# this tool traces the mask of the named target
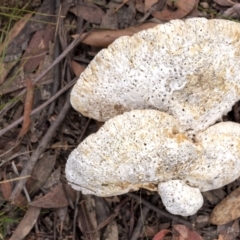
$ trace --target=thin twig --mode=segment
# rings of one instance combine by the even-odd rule
[[[36,78],[33,82],[33,84],[35,84],[43,77],[57,64],[74,48],[77,44],[83,40],[86,36],[82,37],[81,33],[80,36],[80,37],[75,38],[70,45],[66,48],[52,64],[50,64],[48,68],[36,77]],[[3,114],[17,103],[17,101],[12,101],[8,103],[7,103],[0,113],[0,117],[4,115]],[[26,93],[26,89],[23,89],[15,98],[17,99],[21,97],[22,95]],[[83,27],[82,34],[85,29]],[[88,37],[88,34],[87,35]]]
[[[41,140],[37,148],[32,154],[29,160],[26,165],[22,171],[20,176],[22,176],[29,175],[32,171],[37,161],[47,146],[50,142],[54,134],[67,115],[67,113],[71,107],[69,97],[69,93],[67,97],[66,96],[66,101],[61,111],[56,119],[50,127],[44,136]],[[25,179],[18,182],[13,190],[11,195],[10,197],[10,201],[14,202],[15,199],[19,194],[23,188],[24,184],[26,183],[26,179]]]
[[[78,208],[80,196],[80,192],[78,191],[76,191],[76,195],[75,208],[74,212],[73,225],[73,239],[76,239],[76,230],[77,222],[78,212]]]
[[[133,198],[139,202],[142,203],[149,208],[154,211],[162,215],[175,221],[183,224],[187,226],[191,229],[193,228],[192,224],[188,221],[187,221],[182,218],[175,215],[173,215],[169,213],[158,208],[146,200],[133,193],[127,193],[127,195]]]
[[[30,176],[32,175],[28,175],[26,176],[18,177],[11,179],[0,181],[0,184],[10,182],[17,181],[23,179],[32,177]]]
[[[95,233],[97,231],[101,230],[103,228],[116,217],[117,217],[121,209],[130,199],[131,198],[127,197],[119,203],[114,210],[114,212],[109,216],[101,223],[97,226],[97,228],[92,231],[85,232],[88,233]]]
[[[132,240],[138,240],[140,237],[140,235],[142,232],[145,221],[148,214],[151,209],[147,206],[144,206],[141,212],[141,216],[139,217],[135,228],[132,234],[131,239]],[[158,197],[156,193],[151,199],[151,203],[154,204],[156,203],[159,198],[159,195]]]
[[[62,94],[75,84],[76,80],[76,78],[70,82],[61,89],[53,96],[41,105],[32,111],[30,115],[31,116],[35,114],[44,108],[49,104],[59,97]],[[10,124],[5,128],[1,130],[0,131],[0,137],[10,130],[15,127],[23,121],[23,117],[20,117],[19,119],[14,122]]]

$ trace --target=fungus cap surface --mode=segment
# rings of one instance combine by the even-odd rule
[[[94,194],[100,196],[111,196],[125,193],[131,190],[137,190],[142,187],[153,191],[157,191],[157,184],[162,181],[166,181],[178,176],[181,172],[190,171],[199,159],[200,151],[182,132],[178,122],[171,116],[165,113],[154,110],[135,110],[121,115],[116,116],[108,121],[100,128],[98,132],[87,137],[69,156],[66,166],[66,177],[74,189],[80,190],[85,194]]]
[[[234,104],[240,97],[240,23],[219,19],[209,20],[202,18],[193,18],[184,20],[174,20],[140,32],[131,37],[125,36],[118,39],[107,48],[99,52],[79,78],[71,93],[71,103],[73,107],[84,115],[100,121],[105,121],[121,113],[135,109],[157,109],[168,113],[178,119],[181,125],[185,130],[192,129],[196,132],[205,129],[230,110]]]
[[[111,119],[104,124],[97,133],[91,135],[84,140],[69,156],[66,166],[66,177],[74,189],[80,190],[85,194],[92,194],[100,196],[112,196],[122,194],[143,188],[153,191],[157,191],[157,187],[161,186],[160,195],[163,191],[161,184],[172,180],[181,180],[173,184],[180,184],[184,191],[189,191],[193,193],[191,189],[194,188],[194,194],[198,196],[189,209],[181,208],[182,215],[194,212],[201,202],[198,192],[219,188],[233,181],[239,177],[240,173],[240,166],[239,162],[240,156],[240,125],[232,122],[225,122],[219,123],[198,134],[192,139],[188,138],[184,133],[177,120],[169,114],[155,110],[134,110],[117,116]],[[163,196],[170,196],[166,188]],[[190,188],[186,188],[184,184],[188,185]],[[168,200],[164,200],[169,206]],[[175,197],[179,197],[178,193]]]

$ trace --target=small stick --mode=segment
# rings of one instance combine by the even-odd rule
[[[25,167],[22,171],[20,176],[24,176],[29,175],[32,171],[37,161],[47,146],[50,142],[56,130],[63,121],[67,115],[67,112],[70,110],[71,106],[70,104],[69,93],[67,97],[66,96],[66,101],[61,111],[56,119],[50,127],[40,142],[38,146],[31,156]],[[10,201],[14,202],[15,197],[19,195],[19,194],[23,188],[26,182],[26,178],[18,182],[13,190],[11,195],[10,197]]]
[[[133,193],[127,193],[127,195],[133,198],[139,202],[142,203],[149,208],[154,211],[160,214],[177,222],[185,225],[191,229],[193,229],[193,228],[192,224],[188,221],[184,220],[184,219],[175,215],[174,215],[162,210],[150,203],[146,200]]]
[[[140,237],[140,233],[141,235],[144,225],[145,221],[149,212],[151,209],[147,206],[146,206],[142,209],[141,214],[141,216],[139,216],[136,226],[133,232],[130,240],[138,240]],[[151,203],[154,204],[158,201],[159,197],[159,195],[158,197],[156,193],[152,198],[151,196]]]
[[[31,116],[35,114],[44,108],[49,104],[59,97],[62,94],[66,91],[74,84],[75,84],[77,78],[74,79],[62,88],[53,96],[41,105],[32,111],[30,115]],[[4,134],[10,130],[15,127],[23,121],[23,117],[20,117],[19,119],[9,125],[5,128],[1,130],[0,131],[0,137]]]

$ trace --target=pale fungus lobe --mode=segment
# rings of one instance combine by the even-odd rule
[[[74,189],[80,190],[85,194],[94,194],[100,196],[111,196],[126,193],[131,190],[137,190],[142,187],[151,190],[156,191],[158,182],[172,179],[183,172],[191,170],[191,164],[194,165],[198,160],[199,150],[183,133],[179,125],[178,121],[168,114],[154,110],[136,110],[117,116],[108,121],[100,128],[98,132],[87,137],[69,156],[66,166],[66,177]]]
[[[194,214],[202,205],[202,197],[200,192],[222,187],[238,178],[240,174],[240,125],[232,122],[225,122],[219,123],[210,127],[206,130],[198,133],[192,138],[188,137],[178,120],[167,113],[155,110],[133,110],[116,116],[108,121],[100,128],[98,132],[89,136],[70,154],[66,166],[66,178],[74,189],[80,190],[85,194],[92,194],[100,196],[112,196],[122,194],[144,188],[153,191],[158,191],[162,199],[163,203],[170,212],[185,216]]]
[[[201,193],[199,189],[198,188],[194,188],[189,186],[182,181],[180,180],[171,180],[166,182],[160,183],[158,185],[158,191],[161,197],[163,203],[168,211],[174,214],[185,216],[189,216],[194,214],[202,207],[203,203],[203,198]]]
[[[119,114],[136,109],[155,109],[166,112],[175,117],[183,129],[197,132],[205,129],[214,123],[231,109],[234,104],[240,97],[240,24],[232,21],[217,19],[209,20],[202,18],[193,18],[184,20],[174,20],[164,24],[160,24],[153,28],[142,31],[130,37],[126,36],[119,38],[106,49],[100,51],[79,78],[71,93],[71,102],[73,107],[84,115],[100,121],[105,121]]]

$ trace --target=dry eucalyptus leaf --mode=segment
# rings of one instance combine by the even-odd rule
[[[52,42],[54,39],[55,28],[51,25],[47,25],[44,29],[38,30],[33,36],[30,41],[26,50],[25,51],[21,60],[21,64],[24,68],[24,72],[29,73],[33,73],[44,59],[45,55],[48,53],[49,49],[49,42]]]
[[[184,225],[174,225],[173,228],[179,233],[174,236],[174,240],[203,240],[203,238],[196,232],[190,229]]]
[[[222,16],[231,18],[235,18],[240,19],[240,4],[236,4],[230,8],[227,9],[227,10],[222,13]]]
[[[31,178],[28,179],[27,184],[29,190],[30,188],[30,193],[33,195],[41,188],[44,183],[48,180],[51,173],[55,164],[56,160],[56,155],[50,155],[50,153],[49,152],[45,152],[43,156],[37,163],[34,167],[33,172]]]
[[[61,168],[59,167],[53,172],[52,172],[50,176],[45,183],[43,187],[44,190],[47,190],[57,184],[60,180]]]
[[[36,222],[40,213],[41,208],[32,206],[29,206],[29,207],[23,218],[19,224],[18,225],[12,236],[11,236],[9,240],[20,240],[25,238],[31,230]]]
[[[147,12],[152,6],[158,2],[158,0],[145,0],[145,4],[143,5],[145,5],[144,10],[144,12]]]
[[[59,208],[63,207],[68,206],[68,201],[66,197],[65,193],[63,189],[62,183],[59,183],[59,184],[49,191],[47,194],[40,198],[30,203],[31,206],[46,208]]]
[[[156,234],[153,238],[153,240],[161,240],[167,235],[170,233],[171,233],[171,231],[166,229],[164,229],[162,230]]]
[[[98,47],[106,47],[113,42],[113,41],[122,36],[131,36],[136,33],[145,29],[151,28],[157,25],[157,23],[149,22],[136,26],[130,27],[125,29],[113,30],[94,30],[89,33],[83,33],[82,35],[83,39],[82,43],[93,46]],[[74,35],[71,37],[75,38],[79,36],[78,35]]]
[[[115,13],[113,8],[109,8],[111,9],[108,9],[106,13],[102,18],[101,26],[100,27],[104,29],[104,28],[107,29],[118,29],[118,15]]]
[[[218,240],[236,240],[239,235],[239,221],[237,220],[234,221],[223,225],[218,226],[217,228]]]
[[[108,240],[112,239],[117,240],[119,239],[119,235],[118,228],[116,221],[113,221],[109,223],[104,231],[103,235],[103,239],[110,239]]]
[[[71,10],[68,10],[76,15],[76,16],[81,17],[85,20],[91,23],[98,24],[100,24],[105,13],[104,12],[101,8],[94,4],[89,2],[85,2],[80,5],[81,4],[79,4],[69,9]]]
[[[240,188],[238,188],[235,190],[218,204],[213,210],[210,216],[210,223],[213,224],[218,225],[222,225],[232,221],[240,217]]]
[[[136,5],[135,6],[137,10],[138,11],[142,13],[144,13],[145,9],[145,4],[143,0],[136,0]]]
[[[32,16],[32,13],[29,13],[27,14],[20,19],[8,33],[6,38],[4,42],[0,45],[0,53],[1,55],[3,51],[5,51],[9,44],[20,32]]]
[[[71,62],[71,66],[76,77],[77,75],[77,77],[80,76],[81,73],[85,70],[85,66],[82,65],[77,62],[72,60]]]
[[[214,2],[222,6],[229,7],[230,6],[232,6],[236,3],[230,0],[213,0]]]
[[[196,5],[196,0],[177,0],[179,1],[174,1],[174,5],[172,9],[169,6],[165,5],[164,9],[161,11],[154,11],[152,12],[152,16],[162,21],[169,21],[175,19],[179,19],[183,18],[189,14],[194,8]],[[174,9],[178,8],[177,9],[177,10]]]
[[[4,200],[8,201],[11,195],[12,191],[12,183],[10,181],[6,181],[8,180],[5,172],[3,172],[3,180],[5,181],[0,184],[2,193]],[[16,206],[20,207],[24,207],[28,204],[27,203],[26,199],[22,193],[20,193],[16,198],[13,204]]]

